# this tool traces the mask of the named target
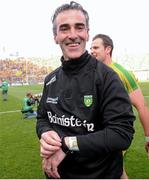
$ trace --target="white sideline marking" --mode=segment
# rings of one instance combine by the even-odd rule
[[[14,111],[10,111],[0,112],[0,114],[10,113],[21,112],[21,110],[16,110]],[[144,96],[145,98],[149,98],[149,96]]]
[[[10,111],[0,112],[0,114],[10,113],[21,112],[21,110],[16,110],[14,111]]]

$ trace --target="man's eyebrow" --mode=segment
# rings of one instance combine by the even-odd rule
[[[83,23],[77,23],[74,25],[81,26],[85,26],[85,24]]]
[[[98,46],[94,45],[90,48],[98,48]]]
[[[69,24],[62,24],[58,27],[60,28],[69,26]]]
[[[75,23],[75,26],[85,26],[85,24],[83,23]],[[60,27],[66,27],[70,25],[66,23],[64,24],[62,24],[58,27],[62,28]]]

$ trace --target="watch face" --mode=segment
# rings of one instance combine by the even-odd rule
[[[79,151],[78,145],[77,142],[77,138],[75,137],[69,137],[69,149],[73,151]]]
[[[77,141],[73,140],[72,143],[72,148],[75,148],[76,149],[78,145],[77,146]]]

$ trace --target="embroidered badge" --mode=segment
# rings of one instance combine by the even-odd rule
[[[93,101],[93,96],[91,95],[85,95],[84,98],[84,104],[86,107],[90,107],[92,105]]]

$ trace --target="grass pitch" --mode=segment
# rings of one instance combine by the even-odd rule
[[[45,177],[42,171],[41,164],[41,160],[39,156],[39,142],[35,131],[36,119],[23,119],[20,111],[22,104],[22,100],[26,93],[26,92],[30,91],[34,94],[42,92],[42,85],[34,85],[32,86],[27,86],[9,87],[8,100],[9,101],[3,102],[0,93],[0,178],[3,179],[44,179]],[[137,118],[135,122],[135,128],[136,132],[131,146],[128,150],[125,157],[125,165],[128,176],[133,179],[149,179],[149,160],[145,151],[144,146],[144,135],[142,127],[137,116]],[[149,82],[139,83],[142,90],[146,100],[149,106],[149,85]],[[135,114],[137,115],[136,111],[134,110]]]

